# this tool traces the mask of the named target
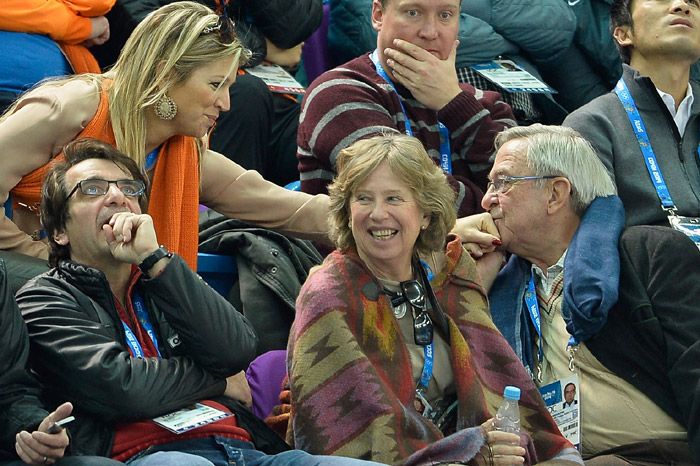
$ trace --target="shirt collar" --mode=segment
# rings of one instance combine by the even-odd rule
[[[672,116],[681,136],[683,136],[687,123],[690,117],[691,108],[694,101],[694,97],[692,89],[689,82],[685,96],[676,110],[674,98],[669,94],[657,88],[656,89],[667,108]]]
[[[543,291],[548,297],[551,291],[551,288],[556,277],[562,272],[567,251],[565,251],[555,264],[547,268],[546,272],[541,269],[536,265],[532,263],[531,269],[536,281],[538,288]]]

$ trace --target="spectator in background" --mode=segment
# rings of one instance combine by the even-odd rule
[[[614,180],[625,208],[627,225],[669,225],[671,207],[677,215],[700,218],[700,158],[697,151],[700,141],[700,86],[689,78],[691,66],[700,58],[700,6],[696,0],[675,0],[663,2],[616,0],[611,10],[611,23],[615,39],[624,62],[623,74],[615,91],[594,100],[568,116],[563,124],[579,131],[592,145]],[[648,162],[652,154],[655,160]]]
[[[459,21],[460,22],[459,43],[455,62],[460,82],[465,82],[483,90],[495,90],[501,93],[504,101],[510,105],[519,124],[524,125],[536,122],[560,124],[567,112],[555,102],[550,94],[532,94],[521,92],[508,92],[489,81],[469,67],[474,64],[486,62],[500,57],[510,59],[535,76],[540,77],[539,68],[560,67],[559,61],[563,53],[571,43],[575,28],[574,15],[562,0],[539,0],[531,2],[514,2],[510,0],[461,1]],[[338,64],[371,51],[376,45],[376,34],[371,25],[371,0],[331,0],[328,36],[329,49]]]
[[[485,174],[491,162],[494,136],[501,130],[515,124],[510,107],[502,101],[498,93],[478,90],[467,84],[459,84],[456,74],[455,61],[459,23],[459,0],[374,0],[372,4],[372,24],[378,32],[375,53],[364,55],[321,75],[310,86],[303,101],[298,136],[298,154],[302,190],[311,193],[323,193],[335,174],[337,153],[357,140],[387,132],[398,132],[413,135],[419,139],[432,159],[451,175],[450,182],[456,192],[460,216],[480,211],[479,200],[485,187]]]
[[[0,199],[4,201],[10,189],[16,202],[13,221],[1,217],[0,248],[40,258],[48,257],[47,245],[39,240],[41,231],[36,210],[41,182],[50,162],[59,157],[65,144],[79,137],[94,137],[122,148],[146,171],[151,182],[149,205],[161,240],[184,257],[192,268],[196,268],[198,241],[197,217],[200,202],[225,215],[298,236],[323,240],[327,235],[326,209],[328,199],[290,191],[266,181],[255,172],[248,171],[206,146],[206,136],[221,112],[229,109],[229,87],[234,82],[238,64],[247,58],[243,47],[232,33],[230,20],[217,15],[206,6],[193,2],[177,2],[163,7],[146,18],[132,34],[115,66],[106,74],[78,76],[43,84],[22,97],[0,121],[0,157],[3,168],[0,174]]]
[[[261,79],[240,71],[235,85],[229,89],[232,111],[222,113],[210,137],[210,147],[247,169],[256,170],[266,179],[284,185],[299,178],[296,156],[296,138],[300,108],[296,95],[273,93]],[[294,73],[299,63],[302,43],[316,30],[322,20],[322,0],[230,0],[226,6],[228,14],[234,20],[237,34],[244,46],[253,52],[249,62],[243,65],[243,69],[253,67],[265,61],[279,65]],[[113,25],[112,37],[108,43],[96,48],[95,54],[104,68],[113,63],[126,40],[136,26],[146,15],[160,6],[172,3],[174,0],[117,0],[115,6],[107,16]],[[215,6],[214,0],[199,0],[200,3]]]
[[[57,466],[116,466],[122,464],[107,458],[67,456],[71,446],[69,437],[64,429],[52,434],[48,433],[48,429],[56,422],[71,414],[72,406],[68,403],[61,404],[52,414],[47,412],[40,401],[41,395],[39,385],[26,368],[29,355],[29,342],[25,325],[6,279],[5,262],[0,260],[0,466],[21,466],[27,464],[39,466],[53,464]]]
[[[100,72],[99,66],[86,48],[105,43],[110,38],[110,26],[105,16],[116,0],[4,0],[0,11],[0,114],[4,111],[19,95],[45,78],[85,72]]]

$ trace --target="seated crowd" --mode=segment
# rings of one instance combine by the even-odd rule
[[[581,25],[609,14],[611,36],[624,65],[604,73],[620,79],[611,91],[562,96],[515,92],[501,81],[488,82],[472,68],[478,25],[487,25],[503,41],[484,50],[484,60],[506,57],[543,79],[573,91],[544,49],[543,38],[514,32],[530,12],[512,5],[487,20],[462,0],[347,0],[330,6],[362,9],[373,32],[353,45],[372,48],[314,79],[301,100],[271,88],[249,69],[263,60],[295,71],[303,41],[321,21],[322,0],[215,1],[165,1],[161,7],[124,0],[33,0],[26,5],[12,0],[0,17],[0,103],[5,108],[0,121],[0,271],[0,465],[261,465],[611,465],[700,464],[700,106],[700,87],[690,76],[700,57],[700,4],[695,0],[604,0],[584,12],[570,2],[546,7],[561,21],[556,56],[569,65],[579,60]],[[197,274],[201,241],[210,251],[236,255],[239,281],[218,292]],[[504,431],[496,414],[509,384],[520,388],[518,432]],[[11,75],[23,47],[40,52],[37,70]],[[56,16],[53,25],[39,20],[31,11]],[[280,185],[299,178],[301,192]]]

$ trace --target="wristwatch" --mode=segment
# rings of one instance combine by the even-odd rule
[[[164,258],[170,258],[174,255],[163,245],[159,245],[161,246],[144,259],[138,266],[142,273],[147,275],[151,268],[160,260]]]

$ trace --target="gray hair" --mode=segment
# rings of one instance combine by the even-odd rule
[[[510,128],[498,134],[495,140],[497,150],[506,143],[513,140],[522,139],[527,143],[526,161],[533,174],[538,176],[553,175],[566,177],[570,181],[573,207],[576,213],[581,216],[596,197],[603,197],[617,194],[615,185],[602,162],[598,158],[591,144],[576,131],[570,128],[558,126],[547,126],[539,124],[534,125]]]
[[[406,184],[411,191],[419,208],[431,217],[427,228],[419,233],[415,246],[417,250],[426,253],[443,249],[446,236],[453,227],[456,219],[455,192],[448,184],[445,174],[430,158],[419,140],[399,133],[390,133],[357,141],[339,153],[337,165],[339,174],[328,188],[330,200],[329,235],[338,249],[343,250],[356,247],[352,231],[349,227],[351,198],[358,187],[381,163],[386,162],[394,174]]]

